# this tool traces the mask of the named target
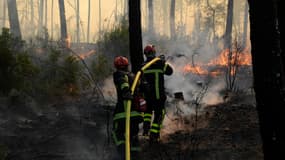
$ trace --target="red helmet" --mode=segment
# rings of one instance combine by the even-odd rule
[[[115,58],[114,61],[114,66],[118,69],[124,68],[128,66],[129,64],[128,59],[126,57],[122,56],[119,56]]]
[[[149,45],[151,44],[147,45],[144,49],[144,54],[147,56],[154,56],[156,52],[154,45]]]

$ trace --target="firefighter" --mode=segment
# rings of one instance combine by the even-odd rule
[[[113,80],[116,88],[117,96],[117,101],[113,117],[113,125],[112,136],[118,151],[121,159],[124,160],[125,158],[125,124],[126,108],[127,100],[133,100],[133,96],[130,89],[131,87],[132,81],[134,77],[132,73],[128,71],[128,67],[129,63],[127,58],[122,56],[119,56],[114,58],[114,66],[116,70],[113,74]],[[131,157],[135,157],[140,149],[139,146],[138,137],[139,127],[139,123],[142,122],[142,116],[140,112],[134,110],[132,105],[130,117],[130,142]]]
[[[164,117],[165,113],[165,109],[166,95],[164,87],[164,75],[171,75],[173,72],[173,68],[169,64],[165,62],[164,56],[160,56],[160,60],[157,61],[148,68],[143,71],[143,80],[146,85],[144,88],[146,93],[144,94],[147,104],[147,110],[144,114],[143,135],[149,137],[151,144],[159,142],[160,136],[160,131]],[[147,45],[144,49],[144,54],[146,58],[145,62],[142,64],[144,65],[156,57],[156,51],[154,45]]]

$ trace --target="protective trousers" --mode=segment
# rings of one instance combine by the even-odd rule
[[[113,126],[112,137],[117,148],[120,158],[120,159],[124,160],[125,158],[125,113],[123,112],[124,113],[119,113],[115,114],[113,122]],[[130,143],[131,149],[130,147],[131,153],[131,157],[134,157],[131,159],[136,159],[134,158],[140,150],[139,142],[138,137],[139,128],[139,124],[141,121],[141,114],[135,111],[133,111],[131,112],[130,127]]]
[[[148,109],[144,114],[144,122],[143,126],[144,132],[143,134],[146,136],[149,135],[151,141],[158,141],[160,138],[160,131],[162,127],[163,120],[165,115],[165,100],[159,99],[157,100],[147,100],[148,108],[146,109]],[[152,119],[152,115],[154,116]]]

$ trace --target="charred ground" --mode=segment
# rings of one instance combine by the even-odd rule
[[[92,160],[108,160],[114,158],[115,152],[110,136],[111,120],[113,105],[86,98],[79,98],[46,105],[41,105],[29,102],[15,105],[9,105],[8,99],[2,98],[0,108],[0,157],[4,160]],[[230,99],[229,101],[215,105],[203,107],[198,116],[192,115],[184,116],[179,118],[171,117],[173,125],[178,127],[176,128],[165,126],[162,131],[162,139],[160,144],[149,146],[146,139],[141,138],[143,150],[142,155],[137,159],[170,160],[186,160],[190,159],[197,160],[259,160],[263,159],[262,144],[259,132],[259,127],[256,109],[254,104],[247,101],[241,101],[241,99],[248,99],[250,95],[244,95],[237,99]]]

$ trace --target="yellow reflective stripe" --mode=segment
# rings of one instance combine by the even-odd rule
[[[129,114],[131,114],[131,117],[136,116],[142,116],[142,113],[135,111],[133,111]]]
[[[159,69],[148,69],[150,70],[146,70],[143,72],[147,74],[150,73],[163,73],[163,70]]]
[[[162,122],[164,120],[165,116],[166,112],[165,114],[165,109],[163,109],[162,112]]]
[[[122,113],[116,113],[113,119],[114,120],[116,120],[121,119],[126,117],[126,113],[124,112],[120,112]],[[142,116],[142,114],[136,111],[132,111],[130,114],[131,117],[140,116]]]
[[[141,151],[141,148],[139,147],[131,147],[131,149],[129,150],[134,151]]]
[[[127,83],[128,81],[128,76],[126,75],[125,74],[124,79]]]
[[[151,122],[151,120],[152,114],[148,113],[144,113],[143,117],[145,122]]]
[[[153,122],[152,127],[159,127],[161,125],[154,123]]]
[[[118,140],[116,135],[114,131],[113,130],[112,135],[113,139],[115,143],[117,146],[122,144],[126,142],[123,140]]]
[[[163,70],[163,72],[165,72],[167,68],[168,64],[165,64]]]
[[[124,111],[126,111],[127,107],[127,102],[129,101],[125,100],[123,102],[124,107]]]
[[[151,119],[149,118],[144,118],[144,121],[147,122],[151,122]]]
[[[120,88],[121,90],[127,87],[129,88],[129,84],[126,82],[122,84],[121,84]]]
[[[160,96],[159,93],[159,74],[157,71],[155,74],[155,89],[156,93],[156,97],[158,100]]]
[[[144,117],[152,117],[152,114],[146,113],[144,113]]]
[[[159,133],[159,130],[155,129],[151,129],[150,132],[155,133]]]
[[[154,73],[155,75],[155,87],[156,99],[159,99],[160,98],[159,89],[159,73],[163,73],[164,71],[160,69],[152,69],[148,70],[145,70],[144,73],[146,74],[150,73]]]
[[[125,116],[125,112],[121,112],[123,113],[119,113],[115,114],[114,118],[113,119],[113,120],[117,120],[120,119],[125,118],[126,114]]]
[[[156,97],[158,100],[160,96],[159,93],[159,73],[163,73],[162,70],[155,69],[153,70],[148,70],[144,72],[147,73],[154,73],[155,75],[155,89]]]

